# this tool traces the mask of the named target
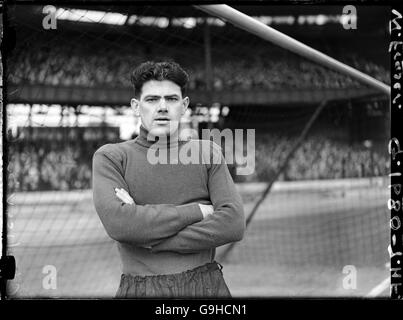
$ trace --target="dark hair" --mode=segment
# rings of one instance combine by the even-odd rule
[[[161,62],[148,61],[139,65],[132,73],[131,78],[131,82],[134,88],[136,98],[139,97],[144,83],[151,80],[163,81],[164,80],[169,80],[173,82],[178,85],[181,89],[182,95],[186,95],[186,91],[189,77],[185,70],[178,64],[174,62],[165,61]]]

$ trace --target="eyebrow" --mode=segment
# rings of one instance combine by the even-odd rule
[[[161,98],[161,96],[157,95],[147,95],[143,98],[145,99],[150,98]],[[175,94],[171,94],[173,95],[167,95],[163,97],[166,98],[170,98],[174,97],[179,98],[179,95]]]

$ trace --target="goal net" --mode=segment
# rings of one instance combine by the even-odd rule
[[[8,178],[9,245],[8,252],[17,258],[17,277],[8,283],[11,297],[110,297],[115,294],[120,276],[120,262],[115,242],[108,237],[94,209],[91,188],[92,154],[102,145],[136,138],[140,123],[130,108],[132,93],[130,74],[135,66],[147,60],[173,60],[181,64],[190,74],[189,91],[190,107],[183,119],[182,127],[194,129],[201,139],[202,129],[242,129],[244,138],[234,146],[238,159],[245,160],[247,152],[254,152],[255,168],[249,175],[236,174],[245,163],[228,161],[229,169],[243,200],[246,218],[250,217],[244,239],[227,251],[228,247],[217,248],[217,258],[224,261],[224,274],[235,296],[362,295],[388,276],[389,212],[387,208],[389,160],[387,149],[389,130],[389,102],[387,97],[347,76],[328,69],[237,28],[224,20],[210,16],[191,6],[164,7],[154,6],[101,6],[57,7],[44,12],[44,6],[14,5],[8,8],[9,35],[16,41],[6,58]],[[309,45],[385,83],[390,83],[386,28],[389,16],[387,11],[363,10],[362,22],[371,21],[379,33],[371,38],[363,29],[356,30],[354,36],[341,32],[341,10],[317,9],[311,14],[297,6],[287,7],[289,13],[278,7],[244,8],[264,23],[289,33]],[[357,288],[352,290],[342,287],[347,265],[357,269]],[[315,111],[325,101],[325,106],[306,132],[301,136]],[[254,149],[248,149],[247,131],[254,133]],[[55,12],[57,29],[52,29],[52,20],[44,21],[44,17]],[[223,138],[223,152],[228,150]]]

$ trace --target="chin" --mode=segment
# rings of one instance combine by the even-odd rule
[[[171,124],[164,126],[152,126],[151,130],[149,132],[151,135],[156,136],[167,136],[171,135],[177,131],[178,130],[178,126],[175,126]]]
[[[168,126],[159,126],[157,127],[153,127],[149,132],[151,135],[156,136],[169,136],[170,134],[170,127]]]

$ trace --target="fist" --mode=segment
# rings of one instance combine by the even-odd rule
[[[127,191],[121,188],[115,188],[115,193],[118,198],[122,201],[127,204],[133,204],[134,202],[134,201]]]
[[[203,219],[204,219],[208,216],[214,213],[214,207],[211,205],[209,205],[199,204],[199,206],[201,210],[203,215]]]

